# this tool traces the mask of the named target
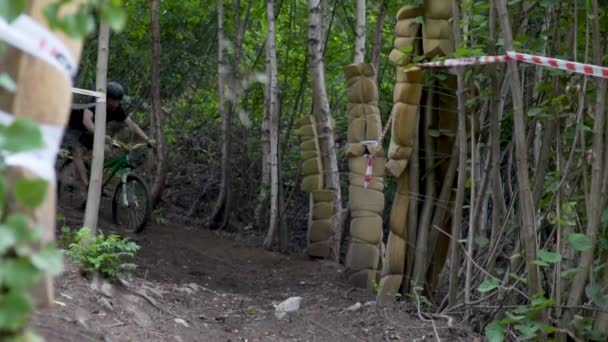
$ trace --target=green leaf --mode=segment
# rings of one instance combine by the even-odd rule
[[[563,259],[562,258],[561,254],[548,251],[549,250],[541,249],[538,255],[540,259],[541,260],[545,262],[553,264],[559,262]]]
[[[0,262],[0,284],[7,286],[10,288],[17,288],[21,289],[28,288],[39,280],[41,276],[41,272],[33,266],[31,262],[24,258],[19,258],[17,259],[7,259]]]
[[[550,266],[550,264],[541,260],[535,260],[531,262],[531,264],[536,265],[542,267],[546,267]]]
[[[114,31],[122,31],[125,25],[126,21],[126,13],[119,6],[109,3],[109,5],[103,9],[101,17],[103,22],[108,24]]]
[[[588,250],[591,248],[591,244],[588,239],[586,235],[581,233],[576,233],[574,234],[569,234],[567,237],[568,241],[573,248],[578,251],[581,252]]]
[[[487,246],[490,242],[488,238],[484,236],[480,235],[475,239],[476,244],[481,247],[483,247]]]
[[[15,92],[16,88],[16,84],[12,79],[7,73],[1,73],[0,76],[0,87],[4,88],[7,91],[11,92]]]
[[[441,134],[439,130],[432,129],[428,129],[427,131],[429,136],[434,137],[435,137],[435,138],[440,136]]]
[[[538,325],[532,324],[526,324],[524,325],[517,325],[513,328],[518,331],[525,337],[533,337],[539,329]]]
[[[19,179],[15,185],[15,194],[16,198],[20,203],[29,208],[36,208],[41,205],[45,198],[47,193],[48,188],[48,184],[45,180],[39,179],[30,180],[24,179]]]
[[[0,299],[0,330],[16,331],[24,325],[26,321],[28,313],[33,309],[33,305],[29,297],[24,290],[17,290],[13,289]]]
[[[586,296],[592,300],[597,306],[602,307],[606,305],[608,299],[607,297],[603,292],[602,286],[600,284],[596,283],[594,284],[590,284],[585,287],[585,292]]]
[[[12,246],[16,243],[17,239],[13,230],[8,227],[4,225],[0,225],[0,255],[4,254],[6,252],[8,248]]]
[[[16,214],[11,214],[6,217],[4,224],[10,228],[15,234],[17,241],[24,242],[28,242],[37,240],[40,236],[40,229],[31,229],[26,217],[22,215]]]
[[[52,244],[48,244],[38,253],[32,255],[30,259],[33,265],[37,267],[40,270],[47,271],[54,275],[59,275],[63,270],[63,253]]]
[[[27,119],[21,118],[16,118],[11,125],[4,130],[4,136],[0,139],[2,148],[9,152],[15,153],[42,148],[44,145],[41,132],[37,124]]]
[[[601,221],[602,223],[607,224],[608,224],[608,208],[606,209],[602,212]]]
[[[567,279],[569,279],[573,277],[574,275],[582,270],[582,269],[577,267],[575,268],[570,268],[565,270],[560,273],[560,277]]]
[[[489,342],[502,342],[504,341],[505,331],[505,326],[499,322],[495,321],[485,327],[484,331],[485,333],[486,338],[487,336]]]
[[[424,24],[424,20],[425,21],[423,16],[418,16],[415,18],[415,22],[419,24]]]
[[[479,292],[484,293],[489,292],[499,287],[499,282],[497,279],[493,278],[489,278],[481,283],[478,289]]]
[[[24,0],[0,0],[0,16],[6,19],[9,23],[11,22],[27,9],[28,1]]]

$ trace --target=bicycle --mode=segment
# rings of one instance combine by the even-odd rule
[[[130,145],[111,138],[111,146],[119,148],[122,151],[104,161],[104,174],[101,192],[103,195],[104,191],[117,174],[119,178],[118,184],[115,187],[112,197],[112,219],[113,223],[119,226],[124,225],[130,232],[139,233],[143,231],[151,214],[151,206],[148,189],[145,183],[140,177],[133,173],[133,169],[140,165],[135,165],[132,155],[132,153],[147,144],[138,144]],[[63,191],[62,173],[72,161],[72,158],[67,150],[61,150],[58,158],[57,169],[57,193],[59,199]]]

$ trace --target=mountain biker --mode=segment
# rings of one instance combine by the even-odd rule
[[[92,150],[93,146],[95,111],[95,107],[93,104],[91,107],[82,109],[72,109],[70,115],[69,121],[64,134],[63,144],[71,153],[80,180],[87,190],[89,183],[86,168],[83,159],[83,154],[84,150]],[[146,142],[150,149],[152,146],[152,141],[135,122],[130,119],[122,107],[121,102],[124,96],[124,89],[118,82],[107,82],[106,99],[106,124],[113,121],[125,123],[129,129]]]

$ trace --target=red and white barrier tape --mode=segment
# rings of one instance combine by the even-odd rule
[[[4,18],[0,18],[0,40],[1,40],[31,55],[40,59],[62,71],[70,80],[76,74],[77,68],[76,61],[65,44],[60,40],[50,31],[27,15],[22,14],[9,24]]]
[[[552,68],[598,77],[604,78],[608,78],[608,68],[600,66],[569,61],[553,58],[532,55],[510,51],[508,51],[507,56],[511,59]]]
[[[608,68],[606,67],[569,61],[560,59],[539,56],[511,51],[507,51],[507,54],[502,56],[489,56],[462,58],[447,59],[442,61],[419,63],[418,66],[423,67],[451,67],[477,65],[482,65],[494,63],[503,63],[511,60],[515,60],[527,63],[534,64],[551,68],[593,76],[608,79]]]
[[[417,65],[421,67],[452,67],[459,66],[482,65],[496,63],[502,63],[507,61],[508,57],[504,55],[502,56],[490,56],[474,57],[460,58],[448,59],[441,61],[432,62],[418,63]]]

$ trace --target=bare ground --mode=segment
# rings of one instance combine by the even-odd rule
[[[60,303],[53,308],[38,310],[32,320],[34,329],[49,341],[395,341],[436,340],[437,335],[444,341],[479,341],[478,336],[456,322],[450,328],[445,319],[437,319],[433,322],[419,320],[415,303],[407,301],[388,307],[380,307],[375,304],[373,294],[359,289],[354,289],[343,281],[343,267],[326,261],[310,260],[302,254],[287,256],[265,251],[260,246],[258,238],[223,234],[196,227],[151,224],[143,233],[130,237],[142,246],[135,261],[139,265],[134,278],[126,284],[106,285],[96,290],[91,287],[89,281],[81,276],[74,264],[68,264],[67,271],[56,281],[56,298]],[[292,296],[302,296],[301,308],[281,321],[274,316],[275,305]],[[77,226],[81,214],[76,210],[62,208],[61,211],[72,226]],[[108,222],[108,214],[103,214],[99,225],[114,229]],[[346,309],[360,302],[360,307],[354,310]]]

